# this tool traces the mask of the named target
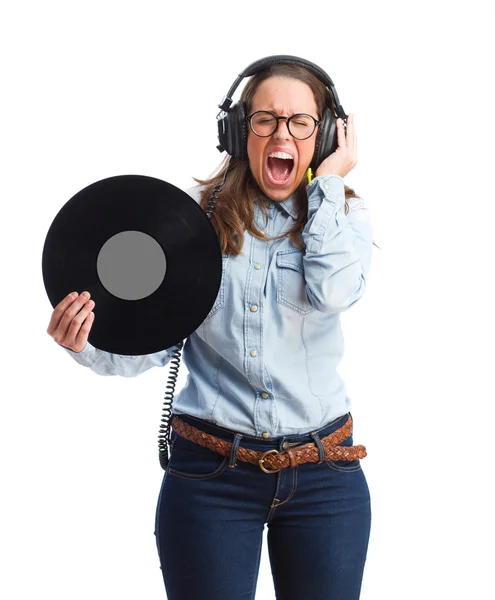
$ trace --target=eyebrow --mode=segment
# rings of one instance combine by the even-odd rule
[[[271,105],[270,104],[270,108],[261,108],[257,110],[265,110],[270,111],[274,113],[278,116],[282,116],[281,111],[278,110]],[[307,114],[311,116],[317,120],[320,118],[317,116],[312,115],[311,112],[301,111],[296,111],[289,115],[284,115],[287,116],[292,116],[298,114]]]

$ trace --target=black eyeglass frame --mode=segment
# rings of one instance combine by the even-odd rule
[[[300,141],[308,139],[313,135],[315,131],[317,126],[321,124],[321,121],[314,118],[313,116],[306,113],[298,113],[293,115],[289,117],[282,116],[278,116],[274,113],[270,111],[264,110],[259,110],[246,117],[246,119],[249,123],[251,131],[257,136],[262,138],[269,137],[275,133],[278,129],[280,119],[281,120],[286,120],[287,128],[291,136]],[[276,126],[272,133],[265,135],[261,135],[255,132],[251,121],[254,116],[260,112],[267,113],[273,116],[277,120]],[[309,117],[315,122],[314,128],[310,135],[303,138],[299,138],[294,135],[293,134],[290,129],[290,122],[293,118],[301,116]]]

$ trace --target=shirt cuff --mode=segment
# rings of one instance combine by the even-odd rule
[[[73,359],[77,361],[81,365],[89,367],[93,365],[96,361],[98,357],[99,350],[87,342],[85,348],[80,352],[76,352],[66,347],[62,346]]]
[[[329,174],[331,175],[319,176],[313,179],[311,183],[307,186],[308,202],[308,208],[318,208],[321,204],[324,198],[330,201],[340,203],[343,207],[345,203],[345,191],[343,178],[334,174]]]

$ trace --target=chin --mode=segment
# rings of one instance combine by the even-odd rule
[[[257,177],[256,179],[257,183],[263,194],[272,200],[277,201],[281,201],[285,200],[291,196],[298,188],[300,182],[298,183],[294,180],[283,186],[274,185],[270,182],[266,182],[262,179],[260,182]]]
[[[277,201],[281,201],[285,200],[290,197],[295,190],[296,189],[292,190],[262,190],[265,195],[272,200]]]

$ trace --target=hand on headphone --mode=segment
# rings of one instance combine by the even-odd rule
[[[337,121],[337,127],[338,145],[337,149],[324,160],[318,167],[315,173],[315,177],[334,174],[344,177],[354,168],[357,163],[357,139],[354,124],[354,115],[350,113],[347,119],[347,132],[344,131],[343,123],[341,117]]]

